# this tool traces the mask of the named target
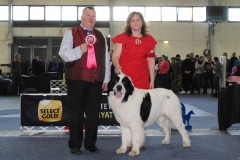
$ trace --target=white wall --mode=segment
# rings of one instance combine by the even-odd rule
[[[150,34],[157,40],[156,53],[158,56],[165,54],[171,57],[181,53],[183,59],[187,53],[192,52],[196,54],[202,55],[203,51],[207,48],[206,44],[208,36],[208,23],[204,22],[200,23],[196,22],[150,22]],[[216,25],[214,39],[214,56],[220,56],[223,52],[227,52],[230,58],[231,52],[236,52],[239,57],[240,53],[240,23],[233,23],[221,22]],[[209,4],[209,0],[111,0],[113,5],[128,6],[205,6]],[[109,5],[109,0],[36,0],[13,0],[13,5]],[[36,37],[60,37],[59,32],[60,28],[41,28],[13,27],[13,35],[16,37],[27,37],[31,36]],[[0,63],[9,63],[11,57],[9,54],[10,49],[5,42],[5,37],[8,30],[8,22],[0,22]],[[113,33],[112,37],[122,32],[123,30],[124,22],[113,22]],[[221,6],[240,6],[240,0],[221,0]],[[109,35],[109,28],[99,28],[99,30],[103,32],[104,35]],[[0,0],[0,4],[8,5],[8,0]],[[214,0],[214,5],[219,5],[220,0]],[[168,40],[169,44],[163,44],[163,40]],[[64,33],[68,28],[63,28]],[[6,67],[3,67],[4,71]]]
[[[232,53],[232,52],[236,52],[238,57],[240,54],[240,23],[220,23],[215,26],[214,46],[216,54],[218,55],[222,55],[223,52],[227,52],[228,54],[229,59]]]
[[[10,60],[11,57],[9,53],[10,49],[10,45],[6,44],[6,34],[8,31],[8,23],[6,22],[0,22],[0,64],[9,64]],[[1,67],[4,73],[5,72],[9,72],[9,68],[4,66],[5,67]]]

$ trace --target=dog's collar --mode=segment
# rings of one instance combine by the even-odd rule
[[[116,74],[121,74],[122,72],[122,70],[118,70],[120,71]]]

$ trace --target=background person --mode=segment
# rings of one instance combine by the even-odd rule
[[[181,64],[182,62],[180,54],[177,54],[176,57],[176,61],[179,61]]]
[[[59,75],[60,79],[63,79],[63,75],[65,72],[65,63],[59,55],[57,59],[60,65]]]
[[[159,71],[159,64],[161,61],[161,57],[158,57],[157,60],[158,61],[154,63],[156,63],[155,68],[155,78],[154,87],[156,88],[160,88],[160,84],[159,80],[157,76]]]
[[[208,83],[210,80],[211,90],[212,90],[211,93],[212,96],[214,91],[213,78],[214,78],[213,71],[214,61],[213,63],[211,55],[208,55],[207,57],[207,61],[205,61],[204,66],[205,72],[206,70],[205,75],[205,90],[206,92],[208,87]]]
[[[96,21],[96,13],[94,7],[87,7],[83,9],[81,19],[81,25],[77,27],[71,29],[67,31],[64,35],[59,52],[59,56],[61,56],[66,63],[66,75],[67,89],[69,121],[69,139],[68,143],[71,153],[75,154],[79,154],[83,141],[83,122],[86,127],[85,132],[84,145],[85,149],[91,152],[98,152],[99,150],[96,146],[98,126],[98,121],[101,101],[102,93],[103,91],[107,91],[107,86],[110,79],[110,60],[108,52],[106,40],[105,39],[101,32],[94,28]],[[93,45],[94,46],[96,61],[96,65],[91,66],[88,64],[88,54],[90,55],[94,53],[90,52],[88,53],[89,48]],[[96,43],[92,44],[87,43],[84,39],[88,36],[96,36]],[[84,111],[86,115],[86,119],[84,121]],[[93,56],[89,56],[91,58]]]
[[[230,75],[230,72],[227,71],[228,69],[229,63],[229,59],[227,58],[227,53],[225,52],[224,51],[223,56],[225,56],[226,57],[226,77]],[[229,82],[227,80],[226,82],[226,87],[230,86],[229,85]]]
[[[168,88],[166,89],[171,89],[172,85],[172,81],[174,78],[175,74],[173,69],[171,65],[171,63],[168,58],[168,56],[165,56],[165,59],[168,63],[169,61],[170,70],[169,68],[168,75]]]
[[[214,72],[215,70],[214,81],[215,93],[211,96],[215,97],[219,97],[218,96],[220,92],[220,86],[219,82],[222,74],[222,66],[220,62],[219,61],[218,57],[214,57],[215,65],[216,66],[212,65]]]
[[[157,80],[161,83],[160,84],[159,86],[162,88],[169,89],[169,86],[168,73],[170,69],[170,64],[169,62],[165,60],[165,55],[162,55],[161,58],[161,60],[158,67],[159,67],[159,71],[157,75],[157,78],[160,80]]]
[[[189,53],[188,55],[187,53],[186,58],[187,59],[183,60],[182,65],[182,83],[183,89],[187,94],[188,92],[191,88],[191,84],[193,77],[191,75],[192,69],[191,64],[192,66],[192,61],[191,61]]]
[[[172,81],[172,88],[173,92],[178,93],[182,91],[182,77],[181,68],[182,66],[181,61],[177,61],[176,62],[175,57],[173,57],[171,59],[172,61],[171,65],[174,71],[174,79]]]
[[[58,79],[60,79],[60,73],[62,72],[61,69],[61,65],[58,60],[57,57],[58,56],[53,56],[53,58],[51,62],[49,63],[47,71],[49,72],[53,72],[55,74],[52,74],[52,77],[54,77]]]
[[[112,78],[115,74],[115,70],[114,72],[115,69],[113,64],[112,61],[113,50],[111,50],[107,53],[109,53],[111,64],[112,62],[111,67],[111,80]]]
[[[112,61],[115,67],[115,72],[119,72],[121,70],[132,79],[133,83],[135,87],[145,89],[154,88],[155,54],[155,46],[157,43],[155,39],[151,35],[147,34],[147,26],[142,14],[139,12],[133,12],[129,14],[129,15],[126,21],[126,25],[123,33],[116,36],[111,40],[114,44],[114,53],[113,51]],[[149,81],[150,78],[150,83]]]
[[[199,59],[199,55],[195,55],[195,60],[197,61]]]
[[[200,56],[198,60],[198,61],[195,62],[195,72],[197,80],[197,90],[199,95],[200,93],[200,88],[203,87],[204,91],[203,90],[203,94],[207,94],[207,93],[204,80],[205,80],[205,75],[204,64],[205,66],[204,57],[202,56]]]
[[[58,62],[57,56],[53,56],[53,58],[51,62],[49,63],[47,71],[50,72],[59,72],[61,68],[60,65],[59,60]]]
[[[196,58],[195,60],[194,54],[192,51],[189,55],[190,57],[191,63],[192,61],[190,68],[191,66],[191,70],[190,74],[191,78],[190,85],[190,89],[191,91],[189,92],[194,93],[194,89],[197,84],[196,83],[196,79],[194,78],[195,66]]]
[[[43,62],[41,61],[39,56],[36,56],[32,61],[32,75],[34,76],[38,76],[43,73],[45,72],[45,68]]]
[[[225,52],[224,51],[223,56],[225,56],[226,58],[226,71],[227,71],[229,64],[229,59],[227,58],[227,53]]]
[[[10,62],[11,67],[12,79],[12,95],[17,95],[18,93],[19,84],[21,75],[22,65],[21,61],[21,57],[19,53],[17,53],[14,55],[14,59]]]
[[[239,59],[236,57],[236,53],[234,52],[233,52],[231,57],[229,61],[229,64],[227,70],[228,74],[230,75],[232,71],[232,69],[234,66],[234,61]]]
[[[0,65],[0,74],[2,74],[1,63]]]

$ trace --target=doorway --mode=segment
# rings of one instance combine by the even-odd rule
[[[47,54],[47,46],[18,46],[18,53],[20,53],[21,57],[21,61],[23,65],[22,72],[23,75],[30,75],[32,72],[32,68],[31,64],[34,57],[39,56],[40,58],[40,60],[42,60],[45,67],[45,72],[47,67],[46,68]]]

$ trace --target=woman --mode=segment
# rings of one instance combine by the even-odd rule
[[[134,86],[138,88],[145,89],[154,88],[154,82],[155,52],[154,50],[157,43],[155,39],[151,35],[147,34],[147,26],[142,14],[139,12],[133,12],[129,14],[127,19],[125,28],[123,33],[116,36],[111,40],[114,44],[114,50],[112,58],[112,61],[115,68],[115,72],[117,73],[121,71],[132,79]],[[149,81],[150,78],[150,83]]]
[[[215,66],[212,65],[214,71],[215,71],[214,81],[215,93],[211,96],[215,97],[219,97],[218,96],[220,92],[220,86],[219,84],[220,78],[222,74],[221,71],[222,73],[222,66],[220,62],[219,61],[218,57],[214,57],[215,65]]]
[[[14,58],[10,63],[12,71],[12,95],[17,95],[19,83],[20,79],[21,73],[22,64],[20,60],[21,57],[19,53],[16,53],[14,56]]]
[[[200,94],[200,88],[203,87],[204,91],[203,90],[203,94],[207,94],[207,93],[204,81],[205,72],[204,69],[204,62],[205,64],[204,59],[204,57],[202,56],[200,56],[198,60],[198,61],[195,62],[195,72],[197,80],[197,86],[198,94]]]
[[[205,63],[204,67],[206,71],[205,76],[205,89],[207,92],[208,82],[209,81],[210,81],[211,87],[212,90],[211,95],[213,95],[214,88],[213,83],[213,69],[214,63],[211,58],[212,58],[211,55],[208,55],[207,57],[207,61]]]
[[[162,55],[161,58],[161,62],[159,64],[159,71],[157,75],[158,80],[160,83],[160,87],[163,88],[169,89],[169,86],[168,73],[170,69],[170,64],[167,60],[166,62],[165,55]]]

